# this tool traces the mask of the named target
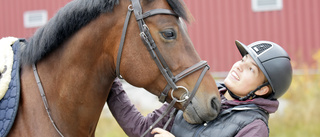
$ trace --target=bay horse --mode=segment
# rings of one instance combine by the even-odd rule
[[[35,33],[21,49],[20,71],[21,93],[17,115],[8,136],[30,136],[34,137],[41,136],[94,136],[97,123],[113,82],[118,75],[134,86],[141,87],[155,95],[160,96],[162,101],[175,102],[174,106],[178,109],[184,110],[184,118],[190,123],[200,123],[214,119],[220,110],[220,99],[214,79],[209,73],[203,73],[206,67],[198,67],[204,65],[194,47],[187,32],[184,22],[190,20],[191,15],[183,2],[178,0],[73,0],[61,9],[42,27],[38,29]],[[189,94],[188,90],[197,90]],[[168,90],[161,93],[164,88]],[[162,96],[164,94],[169,97]]]

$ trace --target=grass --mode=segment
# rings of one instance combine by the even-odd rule
[[[125,137],[127,136],[124,132],[119,126],[118,124],[113,117],[101,117],[99,121],[95,135],[97,136],[95,137]]]
[[[98,123],[98,124],[95,135],[97,137],[127,137],[127,136],[118,124],[115,119],[111,116],[110,112],[104,109],[102,112],[100,119]],[[138,110],[143,112],[142,114],[146,116],[149,113],[154,110],[147,111],[145,110],[141,110],[141,108],[138,108]],[[128,122],[130,122],[129,120]]]
[[[294,76],[292,83],[292,85],[288,91],[283,98],[288,101],[288,105],[285,109],[283,114],[273,114],[269,120],[270,134],[271,137],[302,137],[300,136],[309,137],[316,137],[320,136],[320,111],[319,107],[320,103],[320,91],[319,93],[320,85],[320,74],[316,74],[312,75],[305,74],[301,76]]]
[[[320,103],[320,73],[319,75],[320,69],[320,50],[315,54],[313,56],[314,60],[317,62],[315,66],[317,66],[316,73],[314,74],[310,74],[310,68],[302,63],[299,67],[303,68],[301,75],[294,75],[292,83],[288,91],[282,98],[288,101],[288,103],[282,114],[277,113],[272,115],[269,121],[270,135],[272,137],[316,137],[320,136],[320,111],[319,107]]]

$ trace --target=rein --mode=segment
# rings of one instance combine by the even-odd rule
[[[52,118],[49,107],[44,90],[39,77],[36,66],[34,65],[36,64],[32,64],[32,66],[35,78],[40,92],[40,94],[42,98],[46,111],[51,122],[55,129],[61,137],[64,137],[56,125]]]

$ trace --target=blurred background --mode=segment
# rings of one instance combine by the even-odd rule
[[[203,60],[207,60],[211,67],[210,72],[217,80],[223,80],[234,62],[240,59],[240,55],[235,47],[234,41],[238,40],[247,45],[258,40],[268,40],[279,44],[287,51],[291,58],[294,70],[294,76],[290,89],[280,100],[280,108],[276,113],[271,115],[269,122],[270,132],[270,137],[298,137],[302,136],[315,137],[320,136],[320,110],[318,104],[320,104],[320,91],[320,55],[320,0],[183,0],[195,19],[188,24],[188,31],[196,49]],[[62,7],[72,0],[0,0],[0,38],[10,36],[22,38],[28,38],[32,36],[36,29],[43,25]],[[161,106],[156,96],[150,94],[142,89],[134,87],[123,81],[124,87],[130,98],[139,110],[145,115],[153,110]],[[105,107],[102,113],[96,132],[97,137],[118,137],[126,136],[111,115],[107,107]]]

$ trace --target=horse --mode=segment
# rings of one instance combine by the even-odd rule
[[[143,88],[155,95],[161,97],[162,102],[174,102],[174,107],[184,111],[185,120],[193,124],[200,123],[214,119],[220,111],[220,98],[215,81],[211,75],[207,73],[208,65],[202,61],[195,49],[188,34],[185,22],[191,21],[192,16],[182,0],[73,0],[60,9],[47,23],[36,31],[32,37],[22,44],[19,50],[20,62],[20,78],[21,92],[16,117],[8,136],[81,136],[94,136],[96,127],[102,110],[111,88],[113,81],[118,77],[122,78],[132,85]]]

